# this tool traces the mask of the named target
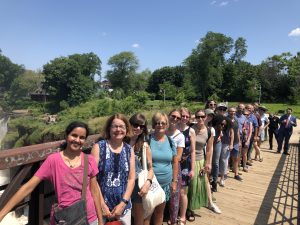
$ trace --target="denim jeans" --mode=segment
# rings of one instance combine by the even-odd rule
[[[221,175],[223,175],[227,173],[228,164],[229,156],[230,156],[229,145],[227,144],[222,144],[220,159],[220,167],[219,171]]]
[[[213,181],[217,182],[219,171],[219,164],[221,152],[222,145],[221,141],[220,141],[215,144],[214,145],[213,151],[212,164],[212,175]]]

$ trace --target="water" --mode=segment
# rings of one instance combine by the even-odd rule
[[[0,121],[0,145],[1,147],[1,143],[7,132],[8,127],[7,127],[9,119],[10,118],[6,116],[6,117],[1,118]]]
[[[28,223],[28,207],[26,207],[25,210],[25,215],[21,215],[23,216],[17,218],[14,211],[7,214],[7,215],[3,220],[1,223],[1,225],[24,225]],[[0,150],[1,148],[1,143],[7,132],[8,128],[9,117],[7,116],[6,116],[0,119]],[[9,183],[11,174],[9,169],[5,169],[7,170],[0,170],[0,185],[4,185]],[[0,196],[2,195],[3,191],[0,191]]]

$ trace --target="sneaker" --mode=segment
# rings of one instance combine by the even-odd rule
[[[212,210],[214,213],[221,214],[221,210],[219,208],[216,204],[213,203],[208,205],[208,209]]]
[[[221,178],[219,185],[222,187],[226,186],[225,185],[225,181],[222,179]]]
[[[243,178],[241,176],[237,175],[233,177],[235,178],[234,179],[238,180],[239,181],[243,181]]]
[[[211,191],[213,192],[217,192],[217,183],[213,181],[211,184]]]
[[[228,176],[226,175],[228,174],[224,174],[224,180],[226,180]]]

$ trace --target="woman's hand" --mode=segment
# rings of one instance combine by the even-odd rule
[[[109,209],[107,205],[103,202],[102,201],[101,206],[102,212],[104,217],[109,217],[107,218],[112,217],[112,214]]]
[[[118,219],[121,215],[122,216],[123,213],[126,206],[127,205],[123,202],[121,202],[116,206],[115,207],[112,211],[112,217],[117,217]]]
[[[172,181],[171,184],[171,192],[174,194],[176,192],[177,186],[177,182],[179,181],[175,182],[177,181]]]
[[[210,163],[206,163],[204,168],[205,172],[210,173],[211,169],[211,164]]]
[[[188,175],[189,175],[190,178],[193,178],[194,176],[194,172],[195,171],[191,170]]]
[[[138,193],[141,197],[145,196],[148,192],[151,185],[149,181],[147,180],[142,187]]]

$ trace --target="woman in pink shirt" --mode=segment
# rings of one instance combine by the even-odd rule
[[[39,169],[31,179],[20,188],[17,192],[9,201],[0,212],[0,222],[10,210],[32,192],[39,183],[43,180],[50,180],[54,187],[58,202],[59,207],[64,208],[69,206],[81,199],[84,165],[84,154],[81,150],[89,132],[88,127],[85,123],[75,121],[69,124],[65,131],[66,135],[66,141],[62,148],[62,151],[49,155]],[[98,174],[98,170],[96,162],[93,156],[88,155],[88,182],[86,193],[86,203],[87,219],[90,225],[102,224],[102,214],[99,201],[100,195],[98,184],[95,176]],[[51,212],[50,224],[56,224],[55,220],[53,216],[53,212]]]

